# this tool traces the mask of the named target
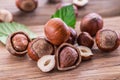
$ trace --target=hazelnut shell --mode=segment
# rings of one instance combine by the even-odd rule
[[[30,42],[30,38],[28,36],[25,32],[19,32],[21,31],[17,32],[16,32],[8,36],[6,43],[6,47],[8,51],[12,54],[16,56],[22,56],[26,55],[27,51],[27,48],[25,51],[19,52],[15,50],[12,43],[12,39],[14,35],[18,34],[22,34],[26,36],[28,40],[28,42]]]
[[[96,43],[99,49],[103,51],[108,52],[112,51],[118,48],[119,46],[119,36],[115,31],[108,29],[102,29],[98,31],[96,35],[96,39],[95,37],[96,41]],[[102,37],[104,37],[104,39],[105,40],[106,40],[108,35],[109,35],[110,38],[110,36],[116,38],[115,42],[111,42],[114,43],[114,47],[113,44],[111,48],[110,47],[106,47],[106,48],[102,46],[102,42],[101,44],[102,41],[100,40],[103,40]],[[110,31],[112,33],[114,33],[115,36],[111,36]],[[108,31],[109,31],[109,32],[107,32],[107,34],[104,33],[103,35],[102,32]],[[111,37],[111,39],[112,39],[112,38]],[[106,43],[107,43],[108,42],[106,42]],[[105,44],[104,43],[104,45],[105,45]]]
[[[46,23],[44,28],[45,34],[48,40],[49,41],[53,44],[55,45],[59,45],[67,41],[70,35],[69,27],[59,18],[53,18],[51,19]]]
[[[90,13],[84,17],[83,18],[81,21],[80,28],[81,31],[84,32],[88,32],[91,36],[95,36],[98,30],[102,29],[103,27],[103,20],[101,16],[99,14],[95,13]]]
[[[19,9],[24,12],[31,12],[35,10],[37,8],[38,4],[38,0],[20,0],[16,0],[16,5],[18,8]],[[31,3],[29,2],[31,1]],[[29,8],[28,9],[28,7],[29,7]],[[30,9],[31,8],[33,9]]]
[[[35,39],[29,43],[28,48],[28,54],[31,59],[35,61],[38,61],[38,59],[45,55],[49,55],[54,54],[55,50],[55,46],[53,45],[45,39],[43,38],[37,38]],[[47,48],[48,48],[48,49],[47,50]],[[36,50],[35,51],[35,49],[36,49]],[[43,50],[44,49],[46,50]],[[48,51],[49,51],[49,52],[48,53]]]
[[[57,50],[55,56],[57,67],[58,70],[63,71],[73,69],[77,67],[78,67],[81,62],[81,57],[80,52],[77,48],[72,45],[67,43],[64,43],[60,45]],[[65,48],[63,47],[70,47],[76,50],[78,54],[78,58],[74,65],[73,66],[61,68],[60,65],[59,54],[60,56],[61,49]]]

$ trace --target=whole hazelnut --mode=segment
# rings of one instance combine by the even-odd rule
[[[12,54],[16,56],[24,56],[27,52],[27,48],[30,41],[30,39],[26,33],[22,32],[18,31],[20,32],[16,32],[8,36],[7,42],[6,43],[6,47],[8,51]]]
[[[98,30],[102,29],[103,27],[103,20],[101,16],[99,14],[95,13],[91,13],[87,15],[81,20],[80,30],[84,32],[88,32],[91,36],[95,36]]]
[[[49,41],[53,44],[55,45],[59,45],[67,41],[70,35],[70,32],[68,26],[59,18],[54,18],[50,19],[45,25],[44,30],[46,36],[48,40]]]
[[[61,8],[71,4],[72,3],[59,3],[58,5],[57,3],[56,10],[62,9]],[[73,6],[74,11],[76,18],[78,15],[78,9],[74,4]]]
[[[35,10],[37,8],[38,4],[38,0],[16,0],[16,6],[22,11],[27,12],[31,12]]]
[[[80,33],[77,39],[78,46],[79,45],[85,46],[91,48],[92,48],[94,44],[94,40],[93,39],[90,35],[90,34],[86,32],[81,32],[83,33]]]
[[[0,9],[0,22],[12,22],[13,21],[13,17],[12,13],[7,10],[3,9]]]
[[[69,28],[70,30],[70,36],[68,40],[66,42],[71,44],[75,44],[76,42],[77,37],[77,33],[73,28]]]
[[[63,44],[59,46],[55,55],[57,62],[57,66],[58,70],[68,70],[76,68],[78,65],[79,67],[79,65],[81,61],[80,51],[75,47],[72,45],[67,43],[63,43]]]
[[[119,47],[119,37],[117,33],[113,30],[107,29],[102,29],[98,31],[96,35],[96,43],[99,49],[103,51],[112,51]]]
[[[36,61],[40,58],[45,55],[49,55],[54,54],[55,51],[54,46],[55,45],[53,45],[45,39],[43,38],[37,38],[35,39],[30,42],[27,50],[28,50],[28,54],[31,59],[35,61]]]

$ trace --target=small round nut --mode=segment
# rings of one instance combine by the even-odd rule
[[[55,49],[54,45],[49,42],[44,38],[37,38],[35,39],[29,43],[28,47],[27,51],[28,49],[28,54],[31,59],[36,61],[40,58],[45,55],[49,55],[54,54],[55,50]]]
[[[12,54],[16,56],[24,56],[27,52],[27,48],[30,41],[30,39],[26,33],[24,32],[19,31],[17,32],[16,32],[8,36],[7,40],[6,45],[7,50]]]
[[[67,41],[70,35],[69,27],[59,18],[53,18],[51,19],[46,23],[44,28],[45,34],[48,40],[49,41],[53,44],[55,45],[59,45]]]
[[[81,56],[83,61],[88,60],[89,60],[93,57],[93,53],[92,52],[88,47],[84,46],[78,46],[76,47],[80,50]]]
[[[119,46],[119,37],[117,33],[113,30],[109,29],[102,29],[98,31],[96,35],[96,43],[99,49],[103,51],[110,52],[108,51],[112,51],[118,48]]]
[[[80,45],[90,47],[88,48],[92,48],[94,44],[94,40],[93,39],[89,34],[90,33],[85,32],[81,32],[83,33],[80,33],[77,39],[77,43]]]
[[[22,11],[27,12],[31,12],[35,10],[37,8],[38,4],[38,0],[16,0],[16,5],[18,8],[19,9]]]
[[[38,60],[37,65],[39,69],[43,72],[48,72],[54,69],[55,65],[55,56],[53,55],[46,55],[42,57]]]
[[[7,10],[3,9],[0,9],[0,22],[12,22],[13,21],[13,17],[12,13]]]
[[[99,14],[95,13],[90,13],[84,17],[83,18],[81,21],[80,28],[81,31],[84,32],[88,32],[91,36],[95,36],[98,30],[102,29],[103,27],[103,20],[101,16]]]

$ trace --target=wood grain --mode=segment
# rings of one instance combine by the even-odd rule
[[[92,50],[94,54],[94,56],[92,60],[88,61],[82,62],[78,68],[68,71],[61,72],[56,69],[55,69],[49,73],[44,73],[39,70],[36,64],[36,62],[32,61],[27,55],[23,57],[16,57],[10,54],[5,48],[6,47],[1,44],[0,45],[0,80],[68,80],[66,79],[73,80],[120,80],[120,47],[114,51],[113,52],[107,53],[100,51],[94,44],[94,48]],[[118,32],[120,32],[120,27],[119,23],[120,21],[120,17],[113,17],[115,18],[110,18],[104,19],[104,28],[108,28],[114,30]],[[28,26],[29,30],[30,29],[37,34],[37,35],[42,37],[45,36],[44,33],[44,25],[41,25],[37,26]],[[79,29],[80,22],[77,22],[75,30],[76,30],[78,34],[80,32]]]
[[[21,23],[28,25],[39,25],[47,23],[45,22],[48,21],[53,13],[55,13],[56,9],[56,4],[47,4],[43,5],[42,3],[46,1],[47,0],[37,0],[39,1],[39,5],[37,9],[34,12],[30,13],[24,13],[20,11],[19,10],[16,6],[15,4],[15,0],[0,0],[0,8],[4,8],[10,11],[14,16],[14,20]],[[88,5],[80,9],[79,10],[79,14],[77,19],[79,20],[85,15],[91,12],[96,12],[103,16],[104,17],[108,17],[119,16],[120,14],[120,0],[108,0],[110,1],[106,0],[89,0],[89,1]],[[73,0],[62,0],[60,1],[66,2],[70,2]]]

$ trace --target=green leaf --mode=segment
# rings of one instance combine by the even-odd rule
[[[27,33],[28,35],[29,33],[29,36],[32,40],[32,38],[36,38],[37,35],[31,31],[25,26],[21,24],[15,22],[9,23],[5,23],[7,22],[3,23],[0,23],[0,41],[4,44],[6,44],[6,40],[8,36],[9,35],[17,31],[22,31]]]
[[[70,27],[75,28],[76,20],[75,13],[74,12],[73,5],[67,5],[69,6],[65,6],[55,12],[56,13],[52,15],[51,18],[60,18]]]

